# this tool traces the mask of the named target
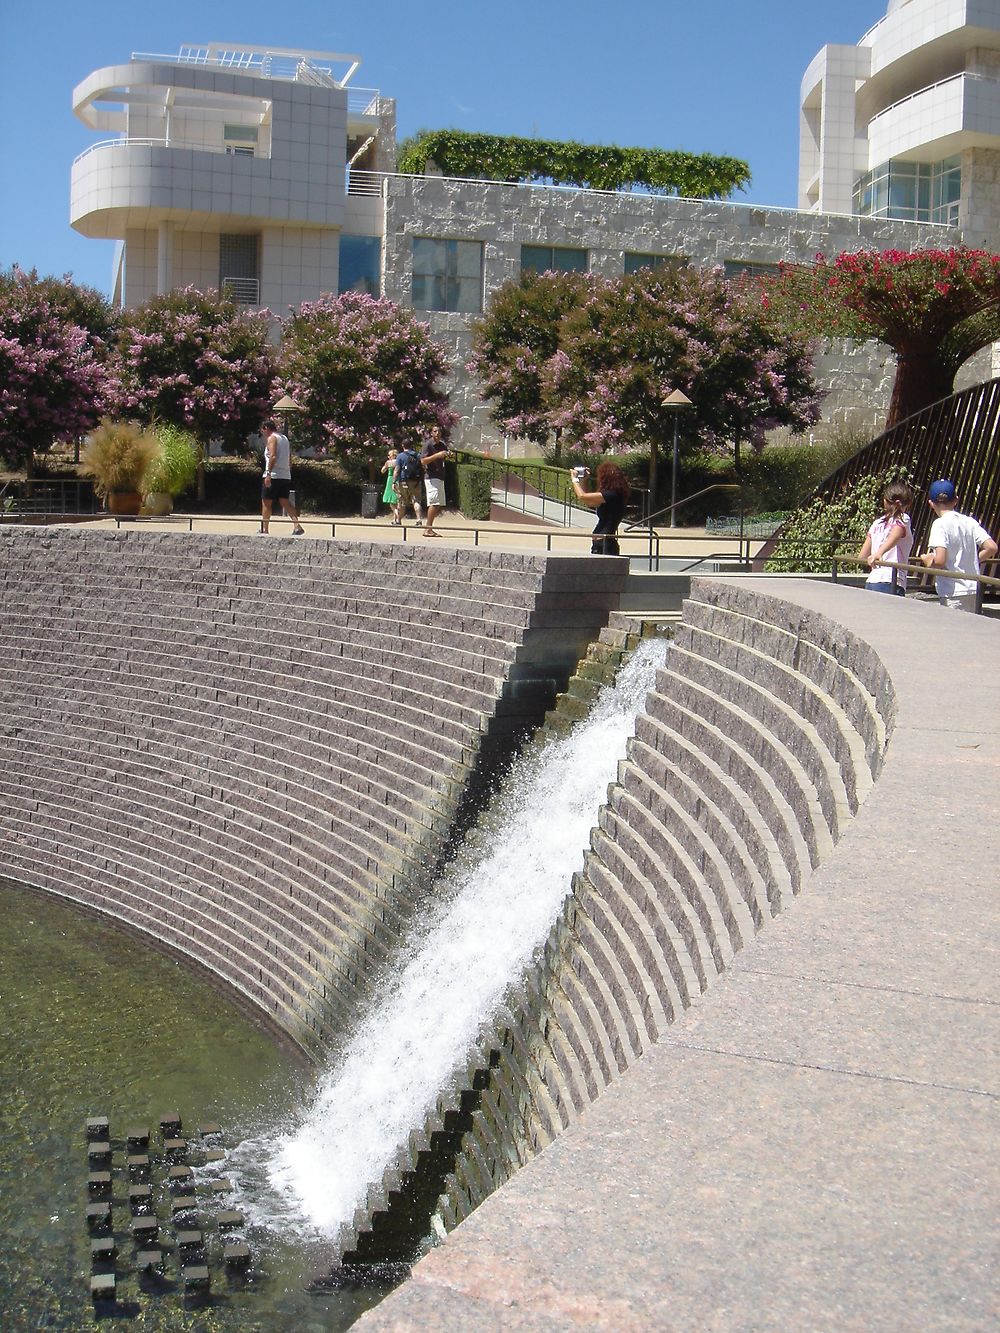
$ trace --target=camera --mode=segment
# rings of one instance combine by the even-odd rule
[[[572,469],[572,474],[579,482],[589,475],[589,468],[581,465],[582,466],[577,466]]]

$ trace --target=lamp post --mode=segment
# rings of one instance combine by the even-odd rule
[[[671,505],[669,525],[672,528],[677,526],[676,517],[678,462],[678,416],[680,411],[693,406],[692,402],[682,391],[675,389],[668,394],[662,401],[662,406],[671,410],[673,414],[673,439],[671,493]]]

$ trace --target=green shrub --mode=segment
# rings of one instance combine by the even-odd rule
[[[359,515],[361,496],[360,483],[346,480],[335,463],[292,459],[292,484],[296,493],[296,504],[301,513],[337,516]],[[205,507],[209,512],[240,514],[259,512],[261,501],[261,464],[259,459],[225,458],[211,458],[206,465],[205,488],[206,492]]]
[[[455,467],[457,506],[463,516],[472,521],[489,520],[491,508],[491,482],[489,470],[470,464],[458,463]]]
[[[812,445],[804,440],[766,446],[760,453],[747,453],[742,459],[742,478],[744,503],[748,512],[794,509],[805,501],[835,469],[870,441],[868,436],[847,433]]]
[[[143,488],[146,494],[165,493],[175,498],[189,489],[196,479],[201,453],[197,440],[191,433],[171,423],[160,422],[153,427],[153,432],[159,442],[160,448],[150,467],[146,471]]]
[[[895,465],[884,473],[864,477],[835,499],[815,498],[796,512],[788,522],[766,566],[767,572],[824,572],[830,570],[832,554],[854,554],[861,546],[872,522],[883,511],[882,496],[886,486],[893,480],[912,480],[904,468]]]

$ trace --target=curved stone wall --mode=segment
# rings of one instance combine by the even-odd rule
[[[895,716],[895,695],[886,669],[870,645],[828,617],[734,581],[696,580],[666,657],[596,824],[583,869],[537,965],[510,996],[506,1010],[484,1035],[475,1057],[417,1135],[342,1239],[348,1254],[370,1260],[392,1256],[393,1224],[380,1218],[410,1173],[419,1173],[434,1137],[446,1127],[468,1089],[478,1089],[479,1104],[438,1207],[445,1225],[452,1227],[566,1127],[676,1020],[802,887],[844,831],[878,774]]]
[[[627,563],[448,547],[288,540],[70,528],[27,528],[0,531],[0,809],[0,863],[9,877],[71,897],[188,954],[252,1000],[306,1049],[315,1052],[354,1016],[374,970],[387,959],[443,847],[476,762],[538,716],[616,604]]]

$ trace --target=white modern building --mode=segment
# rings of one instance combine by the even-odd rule
[[[799,207],[819,213],[852,213],[867,217],[958,225],[967,244],[997,248],[1000,228],[1000,0],[889,0],[887,13],[853,46],[827,45],[810,64],[801,84]]]
[[[869,169],[853,136],[834,150],[832,107],[862,86],[863,76],[849,73],[872,54],[869,47],[826,49],[813,63],[804,116],[828,156],[808,165],[809,185],[800,211],[744,204],[395,173],[395,103],[376,90],[356,87],[357,56],[209,44],[183,46],[177,56],[134,54],[128,62],[95,71],[74,91],[74,111],[103,138],[78,157],[72,168],[71,223],[82,234],[119,240],[113,294],[127,308],[174,287],[223,288],[238,300],[281,314],[325,292],[367,290],[419,311],[452,358],[452,402],[463,418],[456,442],[475,447],[496,436],[467,371],[471,324],[500,286],[525,268],[585,269],[610,276],[666,262],[724,265],[730,273],[854,249],[956,242],[962,237],[953,208],[897,219],[881,208],[853,206],[858,176]],[[819,370],[831,389],[827,414],[877,425],[893,375],[889,353],[866,345],[839,349]],[[892,4],[884,24],[909,11],[973,9],[957,0],[911,0]],[[881,103],[898,100],[890,80]],[[955,156],[948,140],[936,162]],[[959,154],[989,151],[963,145]],[[850,166],[833,169],[847,154]]]

